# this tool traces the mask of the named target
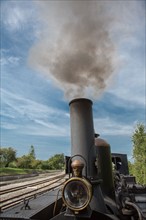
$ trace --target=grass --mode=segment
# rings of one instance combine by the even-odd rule
[[[22,169],[16,168],[12,168],[6,167],[8,168],[0,168],[0,176],[7,175],[12,175],[23,174],[27,174],[32,173],[32,170],[28,169]]]
[[[41,170],[35,169],[37,170],[31,169],[26,169],[14,168],[6,167],[8,168],[2,167],[0,169],[0,176],[9,175],[13,175],[24,174],[28,174],[37,173],[35,172],[40,173],[49,173],[57,171],[55,170]]]

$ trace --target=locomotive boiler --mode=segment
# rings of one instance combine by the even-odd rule
[[[100,135],[95,134],[93,122],[92,107],[92,100],[82,98],[72,100],[69,105],[70,107],[71,141],[71,157],[66,157],[66,181],[60,189],[53,192],[53,197],[50,193],[48,197],[46,195],[36,203],[39,204],[46,199],[48,199],[48,204],[40,210],[40,205],[34,214],[34,210],[23,210],[23,213],[19,209],[19,216],[14,215],[14,211],[9,212],[5,212],[0,215],[0,219],[20,219],[65,220],[70,219],[72,220],[77,219],[82,220],[86,219],[97,220],[142,220],[146,219],[146,187],[136,184],[135,177],[129,175],[127,159],[126,155],[118,154],[112,154],[110,150],[110,145],[104,140],[98,137]],[[26,215],[27,211],[32,214]],[[25,212],[25,219],[23,214]]]

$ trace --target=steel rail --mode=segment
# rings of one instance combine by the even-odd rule
[[[60,186],[64,183],[64,181],[62,177],[64,176],[62,175],[63,176],[55,179],[57,180],[54,180],[54,181],[50,183],[48,181],[48,184],[44,186],[42,186],[38,189],[37,187],[37,189],[33,189],[33,191],[31,188],[31,192],[25,192],[20,195],[12,196],[14,197],[10,198],[4,200],[0,202],[0,209],[1,211],[5,209],[9,208],[27,200],[29,200],[33,198],[34,198],[38,197],[36,196],[42,194],[46,192],[56,188]],[[61,183],[58,183],[58,181],[61,181]]]
[[[52,177],[48,177],[48,179],[43,180],[39,181],[41,180],[31,183],[27,184],[25,182],[24,185],[12,187],[13,188],[4,189],[0,189],[0,195],[2,195],[8,193],[14,192],[19,190],[24,189],[28,187],[30,187],[42,184],[48,181],[52,181],[50,180],[56,179],[56,177],[56,176]],[[57,176],[57,177],[63,177],[64,175],[65,174],[61,174]]]

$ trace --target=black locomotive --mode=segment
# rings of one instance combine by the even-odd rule
[[[71,157],[66,157],[66,181],[62,187],[39,197],[30,202],[30,210],[22,209],[18,206],[12,209],[6,211],[0,214],[0,219],[19,219],[64,220],[70,219],[72,220],[77,219],[82,220],[86,219],[97,220],[142,220],[146,219],[146,187],[136,184],[135,177],[129,175],[127,159],[127,156],[123,154],[111,154],[110,149],[110,145],[104,140],[95,135],[93,123],[92,108],[92,102],[88,99],[76,99],[70,102],[71,134]]]

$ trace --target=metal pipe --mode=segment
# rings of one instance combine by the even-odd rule
[[[138,206],[135,204],[126,200],[125,203],[126,204],[133,207],[137,212],[138,216],[138,220],[142,220],[143,219],[142,214]]]

